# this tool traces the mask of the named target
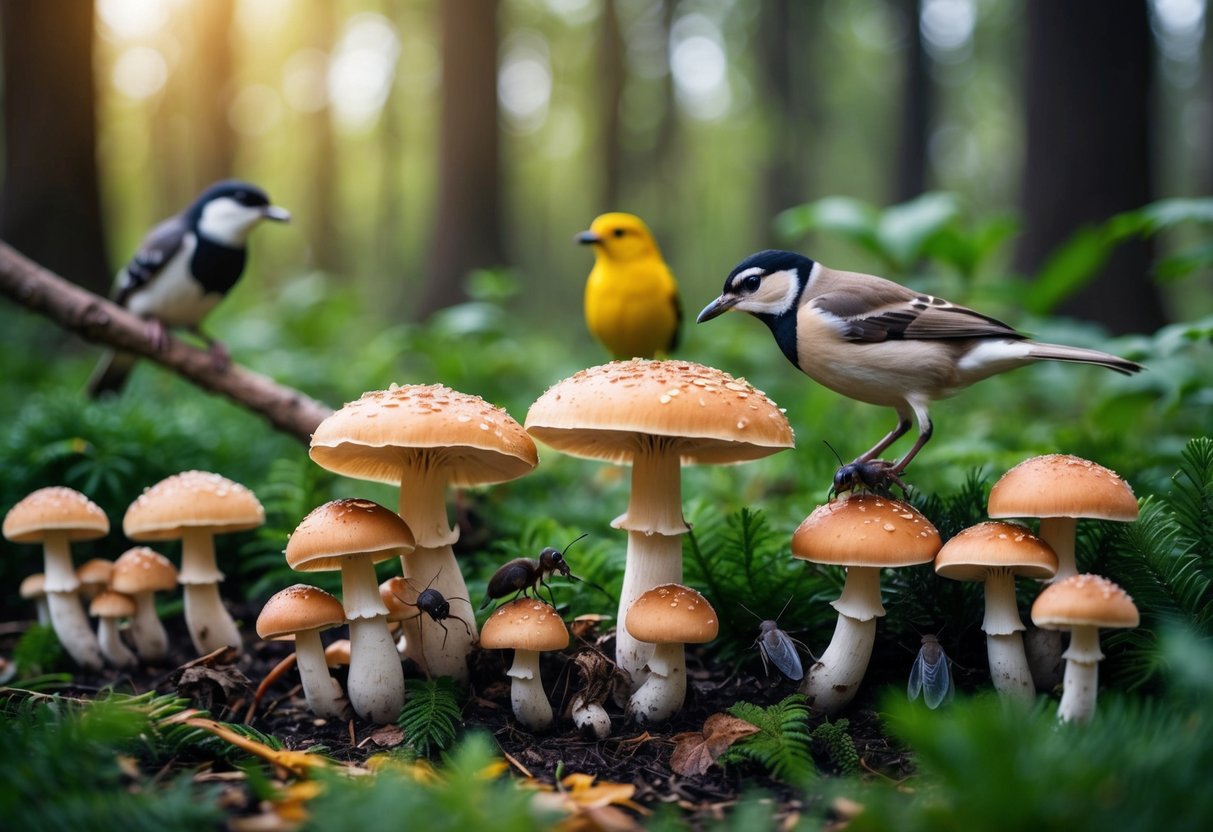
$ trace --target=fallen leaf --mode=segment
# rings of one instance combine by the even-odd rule
[[[671,768],[675,773],[685,776],[702,776],[730,746],[739,740],[758,732],[758,728],[749,722],[724,713],[715,713],[707,719],[701,732],[686,732],[675,735],[671,738],[676,744],[671,760]]]
[[[373,744],[379,747],[388,748],[400,745],[404,740],[404,730],[397,725],[387,724],[377,728],[359,743],[358,747],[363,748],[368,744]]]

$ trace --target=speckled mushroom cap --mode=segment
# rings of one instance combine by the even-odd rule
[[[794,533],[791,549],[794,557],[816,563],[844,566],[877,567],[899,567],[931,562],[942,545],[941,537],[930,521],[912,506],[904,502],[866,493],[854,493],[819,506],[803,521]]]
[[[1058,558],[1049,545],[1019,525],[997,521],[988,521],[963,530],[951,538],[940,550],[935,559],[935,572],[942,577],[964,581],[983,581],[991,569],[1008,569],[1016,576],[1045,580],[1053,577],[1058,568]]]
[[[301,571],[324,571],[341,569],[343,559],[349,556],[371,555],[376,563],[406,554],[415,548],[414,536],[407,524],[395,513],[373,501],[362,499],[339,499],[321,505],[308,514],[289,537],[285,551],[286,561],[291,568]]]
[[[105,588],[110,582],[114,566],[112,561],[102,558],[93,558],[86,561],[76,569],[76,575],[81,584]]]
[[[146,546],[136,546],[127,550],[116,559],[110,583],[113,590],[131,595],[146,591],[165,591],[174,589],[177,585],[178,579],[177,569],[168,558]]]
[[[549,388],[530,408],[525,421],[527,431],[538,440],[555,449],[574,456],[623,463],[631,462],[642,435],[676,438],[683,464],[721,464],[761,458],[794,445],[794,434],[784,414],[772,400],[743,379],[736,379],[721,370],[684,361],[634,359],[617,361],[583,370]]]
[[[1047,629],[1066,629],[1076,626],[1094,626],[1100,628],[1131,628],[1139,625],[1139,613],[1130,596],[1118,585],[1104,577],[1092,574],[1078,574],[1049,585],[1036,599],[1031,610],[1032,621],[1039,627]]]
[[[1022,517],[1057,517],[1090,518],[1120,521],[1132,521],[1138,518],[1138,503],[1128,483],[1113,471],[1097,463],[1067,454],[1049,454],[1028,459],[1012,468],[992,486],[987,512],[991,518]]]
[[[89,606],[89,614],[95,617],[116,618],[129,617],[134,615],[136,611],[136,605],[134,599],[127,595],[116,591],[108,590],[100,593],[93,598]]]
[[[693,589],[679,584],[663,584],[649,590],[638,597],[628,608],[625,625],[628,632],[639,641],[656,644],[671,643],[703,643],[713,640],[718,634],[719,622],[714,608],[702,595]]]
[[[312,435],[310,455],[315,462],[330,471],[357,479],[400,484],[404,468],[421,456],[428,456],[430,465],[442,468],[452,486],[467,486],[505,482],[528,473],[539,463],[534,442],[508,413],[476,396],[458,392],[442,385],[393,385],[390,389],[368,392],[326,418]]]
[[[11,508],[4,518],[2,532],[6,539],[20,543],[38,543],[44,540],[47,532],[63,532],[71,542],[101,538],[109,532],[109,521],[104,511],[83,494],[73,489],[60,486],[41,488],[28,495]]]
[[[569,637],[567,627],[556,610],[548,604],[533,598],[520,598],[497,607],[480,630],[480,647],[487,649],[512,649],[538,652],[558,650],[568,647]]]
[[[322,630],[341,625],[345,622],[345,612],[341,601],[328,592],[306,584],[296,584],[280,591],[271,597],[263,607],[256,620],[256,629],[258,636],[265,640],[286,640],[301,632],[312,630]]]
[[[123,521],[124,532],[130,539],[149,541],[178,539],[188,530],[206,530],[216,534],[243,531],[261,526],[265,519],[263,507],[253,492],[244,486],[215,473],[192,470],[167,477],[144,491],[128,508]]]

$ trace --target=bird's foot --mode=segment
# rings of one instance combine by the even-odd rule
[[[208,352],[215,370],[221,372],[226,370],[231,364],[231,357],[229,352],[225,345],[221,342],[216,340],[211,340],[208,345]]]
[[[154,318],[149,318],[146,322],[146,332],[148,340],[155,352],[163,352],[167,350],[169,343],[169,334],[167,329],[163,322]]]
[[[858,459],[840,467],[835,474],[831,491],[831,498],[846,492],[865,491],[892,499],[892,488],[897,487],[901,492],[903,497],[908,496],[908,488],[900,476],[901,472],[896,463],[885,460],[864,460]]]

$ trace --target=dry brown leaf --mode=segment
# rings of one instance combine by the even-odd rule
[[[686,732],[673,736],[676,746],[671,758],[671,768],[675,773],[685,776],[702,776],[730,746],[739,740],[758,732],[759,728],[746,721],[725,713],[715,713],[707,719],[701,732]]]
[[[404,730],[397,725],[389,724],[378,727],[359,743],[358,747],[362,748],[369,744],[373,744],[379,747],[388,748],[400,745],[404,740]]]

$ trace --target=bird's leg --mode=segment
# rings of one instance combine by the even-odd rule
[[[908,415],[899,413],[899,423],[875,445],[866,452],[854,460],[854,463],[866,463],[872,460],[897,440],[907,433],[913,424]]]
[[[929,418],[920,420],[920,429],[919,434],[914,444],[908,452],[891,468],[890,473],[894,475],[900,475],[908,466],[910,462],[914,457],[931,438],[933,431],[933,426]]]
[[[163,352],[167,349],[169,340],[169,334],[167,329],[163,322],[156,318],[152,317],[146,319],[146,332],[148,340],[152,347],[157,352]]]
[[[924,426],[913,448],[897,463],[874,458],[909,430],[912,425],[909,415],[898,412],[899,423],[874,446],[851,463],[841,466],[835,474],[831,491],[835,494],[852,491],[857,487],[889,497],[892,486],[896,486],[906,495],[907,489],[900,476],[912,458],[930,437],[931,427],[929,419],[920,419],[920,425]]]
[[[219,371],[225,370],[230,366],[231,360],[230,354],[224,344],[218,340],[208,335],[197,328],[193,328],[192,332],[204,342],[207,346],[214,368]]]

